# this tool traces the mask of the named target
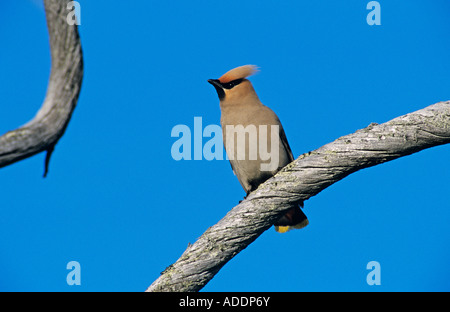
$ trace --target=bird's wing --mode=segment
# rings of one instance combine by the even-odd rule
[[[288,142],[287,139],[286,135],[282,126],[280,126],[280,138],[282,145],[283,143],[284,148],[286,151],[288,155],[290,161],[291,163],[294,159],[293,154],[290,147]]]
[[[244,171],[238,171],[234,166],[232,161],[230,160],[229,162],[233,171],[234,175],[238,178],[238,180],[242,187],[245,191],[248,196],[249,192],[250,194],[251,188],[247,181],[242,177],[242,172]],[[236,165],[238,164],[236,163],[235,163]],[[241,174],[239,174],[240,172]]]

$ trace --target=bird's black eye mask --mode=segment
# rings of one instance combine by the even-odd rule
[[[231,89],[235,86],[240,84],[244,79],[240,78],[242,79],[238,79],[231,81],[230,82],[221,84],[223,88],[227,89]]]
[[[208,82],[212,84],[215,88],[219,97],[221,100],[225,97],[225,93],[223,89],[231,89],[235,86],[240,84],[243,80],[244,82],[244,78],[240,78],[226,83],[222,83],[217,79],[209,79]]]

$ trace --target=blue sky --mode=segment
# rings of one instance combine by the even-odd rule
[[[369,26],[366,21],[368,1],[164,1],[81,1],[81,36],[85,60],[85,75],[79,102],[66,133],[56,147],[47,179],[42,178],[44,153],[0,170],[0,291],[143,291],[192,243],[210,226],[214,224],[242,199],[244,192],[226,160],[175,161],[169,152],[176,139],[170,136],[173,126],[184,124],[193,129],[194,117],[202,117],[203,126],[220,123],[219,103],[214,88],[206,82],[239,65],[256,64],[262,70],[251,79],[260,99],[279,115],[295,157],[375,122],[380,123],[450,98],[448,75],[450,70],[449,1],[381,1],[381,26]],[[270,229],[226,265],[203,291],[450,291],[450,261],[449,146],[441,146],[352,174],[304,203],[310,223],[307,228],[281,235]],[[49,75],[50,61],[45,15],[40,1],[1,1],[0,54],[0,133],[12,130],[32,118],[44,99]],[[381,269],[381,286],[369,286],[366,281],[368,261],[379,261]],[[81,286],[68,286],[66,264],[71,261],[80,262]]]

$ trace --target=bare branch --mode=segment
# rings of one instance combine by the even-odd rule
[[[301,156],[259,187],[215,225],[209,228],[194,244],[189,246],[179,259],[165,270],[159,277],[146,291],[197,291],[204,287],[225,264],[257,238],[294,204],[301,200],[306,200],[315,195],[334,183],[359,170],[373,166],[435,146],[450,143],[450,101],[435,104],[418,111],[399,117],[380,125],[373,124],[352,134],[340,138],[314,151]]]
[[[44,2],[49,33],[52,66],[46,97],[41,108],[33,119],[23,126],[15,130],[6,133],[0,137],[0,168],[34,155],[43,151],[48,151],[45,163],[45,174],[46,174],[51,153],[58,141],[63,135],[75,108],[80,91],[83,74],[83,63],[81,45],[76,25],[69,25],[66,19],[68,12],[67,6],[68,0],[45,0]]]

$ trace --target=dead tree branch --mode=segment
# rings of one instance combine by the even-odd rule
[[[47,156],[45,162],[44,177],[47,172],[50,156],[55,146],[64,133],[77,102],[81,87],[83,72],[83,62],[81,44],[76,25],[69,25],[67,21],[68,10],[67,6],[68,0],[44,0],[50,42],[51,60],[51,72],[46,96],[42,106],[33,119],[18,129],[8,132],[0,137],[0,168],[32,156],[43,151],[47,151]]]
[[[382,124],[372,124],[365,128],[340,138],[316,150],[301,156],[259,187],[215,225],[209,228],[194,244],[189,246],[179,259],[165,270],[157,280],[146,291],[197,291],[204,287],[225,264],[262,234],[266,230],[295,203],[301,200],[305,201],[334,183],[359,170],[373,166],[435,146],[450,143],[450,101],[438,103]]]

